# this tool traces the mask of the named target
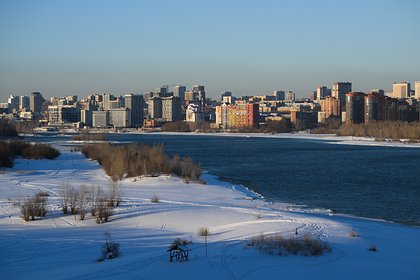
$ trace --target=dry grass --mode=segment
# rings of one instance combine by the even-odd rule
[[[313,256],[320,256],[331,251],[331,247],[326,243],[320,240],[314,238],[309,235],[306,235],[302,238],[294,238],[296,237],[285,238],[280,235],[276,234],[277,235],[261,235],[250,239],[248,246],[257,248],[261,252],[265,254],[274,255],[281,255],[285,256],[290,255]]]
[[[170,158],[165,154],[162,145],[152,146],[134,144],[124,145],[114,145],[107,143],[101,143],[97,144],[92,144],[84,145],[81,152],[87,157],[98,161],[102,166],[107,174],[115,181],[127,177],[134,177],[146,175],[174,174],[189,180],[198,181],[201,174],[201,167],[193,162],[191,158],[181,158],[177,156]]]

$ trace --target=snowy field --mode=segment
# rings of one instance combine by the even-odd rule
[[[0,170],[0,203],[1,279],[420,279],[420,229],[379,221],[336,215],[323,211],[300,210],[289,205],[273,205],[240,188],[218,181],[210,175],[203,175],[208,184],[202,185],[193,183],[187,184],[178,178],[169,176],[126,179],[118,183],[123,192],[123,200],[108,223],[98,224],[89,214],[84,222],[71,215],[63,215],[60,209],[60,187],[65,181],[74,186],[86,185],[99,186],[106,189],[109,180],[97,163],[86,159],[79,153],[64,152],[57,160],[16,160],[15,168]],[[300,237],[307,233],[329,243],[333,248],[332,252],[320,257],[286,256],[263,255],[253,248],[246,248],[248,238],[265,233],[280,233],[285,236],[295,236],[296,227]],[[49,211],[46,218],[25,223],[15,202],[39,191],[49,192]],[[189,262],[170,262],[166,249],[173,240],[178,237],[192,240]],[[113,240],[120,243],[122,255],[116,259],[98,262],[105,232],[109,232]],[[202,227],[208,227],[210,232],[207,258],[203,238],[197,235],[197,230]],[[151,203],[150,199],[155,194],[159,196],[161,203]],[[377,253],[367,250],[373,245],[377,247]],[[351,237],[350,232],[357,232],[358,237]]]

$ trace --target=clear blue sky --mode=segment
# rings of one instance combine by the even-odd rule
[[[56,1],[38,1],[2,0],[0,6],[0,102],[9,94],[21,95],[40,90],[45,96],[75,94],[82,96],[96,92],[109,92],[117,95],[129,92],[142,93],[164,84],[205,85],[208,95],[215,97],[223,90],[231,90],[237,96],[241,95],[271,92],[276,89],[293,90],[301,97],[306,96],[319,85],[330,85],[335,81],[352,81],[354,90],[365,91],[374,88],[390,89],[393,81],[420,81],[420,1],[411,0],[317,0],[237,1],[221,0],[183,1],[179,0],[121,1],[88,0]]]

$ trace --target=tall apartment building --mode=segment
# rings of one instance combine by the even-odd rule
[[[204,113],[200,112],[200,107],[198,104],[192,103],[188,105],[188,106],[186,109],[186,121],[189,122],[197,122],[204,121]]]
[[[331,96],[331,89],[329,89],[325,86],[319,86],[316,91],[316,99],[318,100],[322,100],[330,96]]]
[[[293,91],[289,91],[286,93],[286,97],[285,100],[291,101],[295,101],[296,97],[294,92]]]
[[[259,105],[251,103],[239,103],[235,105],[222,104],[221,106],[216,106],[216,112],[215,110],[216,118],[216,125],[221,128],[229,129],[232,128],[253,127],[257,127],[259,120]]]
[[[48,106],[48,120],[50,125],[64,125],[79,122],[80,120],[80,109],[70,105],[60,105],[58,106]]]
[[[92,114],[92,126],[94,127],[101,128],[105,128],[110,126],[109,114],[108,111],[93,111]]]
[[[130,115],[131,122],[131,126],[134,127],[138,127],[143,125],[143,114],[144,100],[142,95],[127,94],[124,96],[125,108],[129,108],[130,112],[131,116]]]
[[[341,114],[341,104],[339,99],[329,96],[324,99],[320,101],[321,107],[321,111],[324,112],[325,112],[325,118],[327,119],[331,117],[340,118]]]
[[[185,97],[186,87],[181,85],[176,85],[174,88],[173,92],[173,96],[180,98],[181,102],[184,103],[185,99]]]
[[[379,94],[374,92],[370,93],[364,97],[365,99],[364,104],[365,102],[364,115],[364,119],[365,123],[368,123],[374,121],[382,121],[386,119],[385,110],[385,97],[383,94]]]
[[[92,112],[94,111],[86,110],[80,110],[80,122],[84,124],[85,126],[90,127],[92,126]]]
[[[350,92],[352,92],[352,83],[348,82],[335,82],[332,87],[332,92],[331,96],[336,98],[339,99],[341,104],[340,105],[342,111],[346,110],[346,94]]]
[[[234,102],[234,97],[232,96],[232,92],[228,91],[223,91],[221,94],[221,102],[226,103],[233,104]]]
[[[113,109],[109,110],[109,124],[114,127],[117,128],[121,128],[130,127],[131,125],[131,114],[130,109],[126,108],[121,108],[117,109]]]
[[[199,101],[200,107],[201,105],[200,110],[202,112],[204,112],[205,102],[206,97],[205,90],[204,86],[200,85],[194,85],[193,88],[192,93],[193,91],[194,99],[195,101]]]
[[[155,95],[148,98],[148,113],[151,119],[158,119],[162,118],[162,101],[161,97]]]
[[[351,92],[346,94],[346,123],[364,123],[364,111],[365,107],[364,104],[365,98],[365,94],[362,92]]]
[[[44,99],[41,93],[37,92],[33,92],[30,96],[30,109],[35,115],[39,115],[41,112]]]
[[[24,96],[20,96],[19,109],[22,110],[30,110],[30,97],[26,95]]]
[[[169,122],[176,121],[180,121],[182,118],[182,108],[181,99],[177,97],[172,96],[170,97],[165,97],[161,98],[162,110],[162,119],[165,121]]]
[[[416,99],[420,99],[420,81],[416,81],[415,84],[415,97]]]
[[[281,100],[285,100],[285,92],[281,90],[277,90],[275,91],[274,91],[272,95],[276,98],[274,99],[279,101]]]
[[[410,83],[406,82],[401,82],[399,83],[393,83],[393,92],[392,96],[395,98],[406,98],[410,97],[411,87],[410,88]]]

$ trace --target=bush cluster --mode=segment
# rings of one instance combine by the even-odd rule
[[[31,198],[29,198],[21,204],[21,210],[22,216],[25,221],[29,221],[30,220],[34,221],[36,217],[45,217],[45,216],[47,212],[47,208],[48,196],[44,194],[46,193],[40,192],[36,194]]]
[[[331,252],[331,247],[326,243],[320,240],[314,238],[309,235],[306,235],[302,238],[294,238],[296,237],[285,238],[280,235],[262,235],[255,237],[251,238],[247,246],[256,247],[259,251],[266,254],[275,255],[291,255],[314,256],[320,256],[326,253]]]
[[[102,247],[102,250],[101,255],[98,260],[100,262],[105,260],[106,259],[111,259],[116,258],[121,255],[120,249],[120,245],[118,242],[114,242],[111,238],[111,236],[110,234],[106,232],[105,235],[105,242]]]
[[[83,146],[82,153],[88,158],[96,160],[101,164],[105,171],[114,181],[119,180],[125,177],[134,177],[144,175],[174,174],[187,180],[198,181],[201,174],[201,167],[193,162],[189,157],[182,158],[175,156],[171,158],[165,154],[162,145],[152,146],[136,144],[120,145],[114,145],[107,143],[100,143],[96,144],[88,144]]]
[[[0,141],[0,167],[13,167],[13,161],[15,157],[20,156],[27,159],[43,159],[41,158],[53,159],[60,155],[60,153],[58,150],[47,144],[35,143],[37,144],[32,144],[28,142],[18,140],[20,141]]]

